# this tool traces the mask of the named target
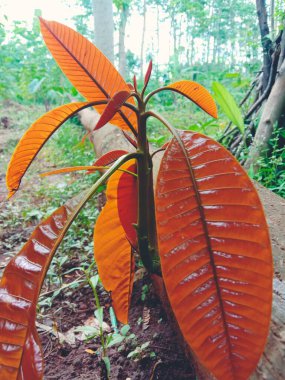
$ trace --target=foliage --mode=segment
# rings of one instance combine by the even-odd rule
[[[16,148],[7,170],[7,183],[11,196],[18,190],[22,178],[42,147],[55,131],[70,117],[85,107],[95,107],[101,116],[94,130],[111,121],[121,129],[130,132],[135,149],[133,153],[122,154],[115,162],[108,162],[113,155],[109,153],[102,158],[109,167],[100,178],[84,192],[68,201],[37,227],[18,255],[8,264],[1,282],[0,293],[2,326],[1,335],[3,358],[0,373],[3,379],[16,379],[21,372],[25,378],[41,379],[43,370],[41,350],[35,326],[35,306],[47,269],[56,250],[68,229],[81,210],[107,180],[107,203],[95,224],[95,260],[103,286],[110,291],[116,316],[122,322],[127,322],[133,280],[135,261],[138,256],[149,273],[162,274],[172,308],[183,335],[201,364],[218,379],[247,379],[255,367],[264,348],[270,321],[272,290],[272,262],[268,232],[262,207],[253,185],[236,160],[217,142],[197,132],[176,130],[164,117],[148,108],[149,99],[162,92],[175,92],[192,101],[212,117],[217,117],[216,106],[209,92],[196,82],[184,80],[170,83],[145,95],[153,66],[150,62],[142,90],[138,90],[136,80],[130,87],[102,53],[81,35],[62,24],[41,20],[41,28],[46,44],[62,70],[87,100],[58,107],[38,119],[27,131]],[[150,154],[147,136],[148,121],[151,117],[160,122],[174,136],[165,146],[154,194],[152,170],[154,156]],[[99,322],[99,332],[103,353],[102,357],[108,372],[110,368],[106,350],[112,343],[127,340],[128,328],[122,327],[117,335],[105,336],[103,329],[103,308],[98,301],[97,286],[99,280],[87,271],[86,275],[96,301],[95,315]],[[134,351],[134,356],[143,354],[149,347],[146,342]],[[18,333],[11,335],[11,328]],[[57,265],[62,268],[62,260]]]
[[[260,166],[259,172],[254,175],[250,169],[249,173],[253,178],[265,186],[284,198],[285,198],[285,149],[284,142],[285,134],[283,130],[275,126],[272,137],[269,142],[269,148],[261,158],[259,162]]]
[[[59,103],[63,101],[67,93],[71,93],[71,87],[69,83],[61,73],[58,67],[47,53],[46,49],[42,40],[39,36],[39,25],[35,17],[32,28],[27,28],[25,22],[15,21],[11,32],[7,32],[5,36],[4,28],[0,26],[0,59],[1,63],[0,68],[0,99],[11,99],[26,103],[37,102],[44,103],[48,108],[50,104]],[[14,36],[11,39],[10,35]],[[36,13],[36,16],[40,15]]]
[[[215,98],[222,110],[228,117],[232,123],[238,127],[242,134],[244,131],[244,124],[242,115],[240,110],[234,99],[230,93],[228,91],[222,84],[217,82],[213,82],[212,86],[215,96]]]

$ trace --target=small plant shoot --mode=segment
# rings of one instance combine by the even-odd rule
[[[255,369],[266,343],[271,315],[273,269],[269,235],[262,206],[254,186],[241,166],[225,148],[209,137],[196,132],[178,130],[149,106],[149,101],[161,91],[173,91],[189,99],[213,118],[217,117],[216,105],[209,92],[196,82],[182,80],[147,93],[147,87],[151,78],[152,62],[150,62],[142,89],[134,78],[134,85],[128,85],[118,72],[100,51],[79,33],[59,23],[40,19],[41,30],[45,43],[63,72],[86,100],[63,105],[43,115],[27,130],[16,147],[7,171],[7,184],[10,198],[19,189],[22,178],[32,162],[47,141],[65,121],[84,108],[94,107],[101,116],[93,131],[111,123],[123,130],[125,138],[132,144],[132,152],[123,151],[120,146],[98,159],[93,166],[74,168],[60,168],[57,172],[81,169],[90,172],[104,168],[104,173],[90,188],[60,207],[48,218],[38,225],[28,241],[6,267],[0,283],[0,380],[43,380],[43,356],[39,338],[35,325],[37,303],[43,282],[52,259],[66,232],[80,211],[106,182],[107,201],[96,222],[94,232],[94,255],[100,278],[106,290],[110,292],[116,319],[127,325],[136,263],[138,257],[149,273],[162,276],[170,303],[182,334],[199,365],[218,380],[246,380]],[[157,178],[153,178],[153,155],[150,151],[147,137],[148,121],[155,118],[170,131],[173,137],[163,148],[164,152]]]

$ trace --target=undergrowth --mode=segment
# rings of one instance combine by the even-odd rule
[[[259,159],[259,163],[260,167],[258,173],[254,175],[251,173],[252,178],[256,180],[269,189],[284,198],[285,198],[285,146],[283,142],[285,137],[285,131],[281,129],[276,127],[273,132],[272,136],[269,142],[269,148],[265,153],[262,158]]]

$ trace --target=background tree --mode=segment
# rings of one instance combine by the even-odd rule
[[[113,64],[114,60],[114,32],[113,9],[113,0],[103,0],[105,1],[97,0],[92,0],[94,18],[95,44],[109,59]]]
[[[126,77],[127,71],[127,62],[125,44],[125,37],[127,21],[130,13],[131,1],[132,0],[114,0],[114,3],[119,13],[119,51],[118,55],[119,59],[119,70],[120,74],[124,77]]]

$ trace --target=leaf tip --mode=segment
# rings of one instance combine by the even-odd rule
[[[134,88],[137,93],[137,82],[136,75],[134,75],[133,80]]]
[[[17,192],[14,190],[10,190],[6,198],[6,200],[8,200]]]
[[[152,60],[150,60],[147,71],[145,75],[144,82],[145,87],[147,86],[152,72]]]

